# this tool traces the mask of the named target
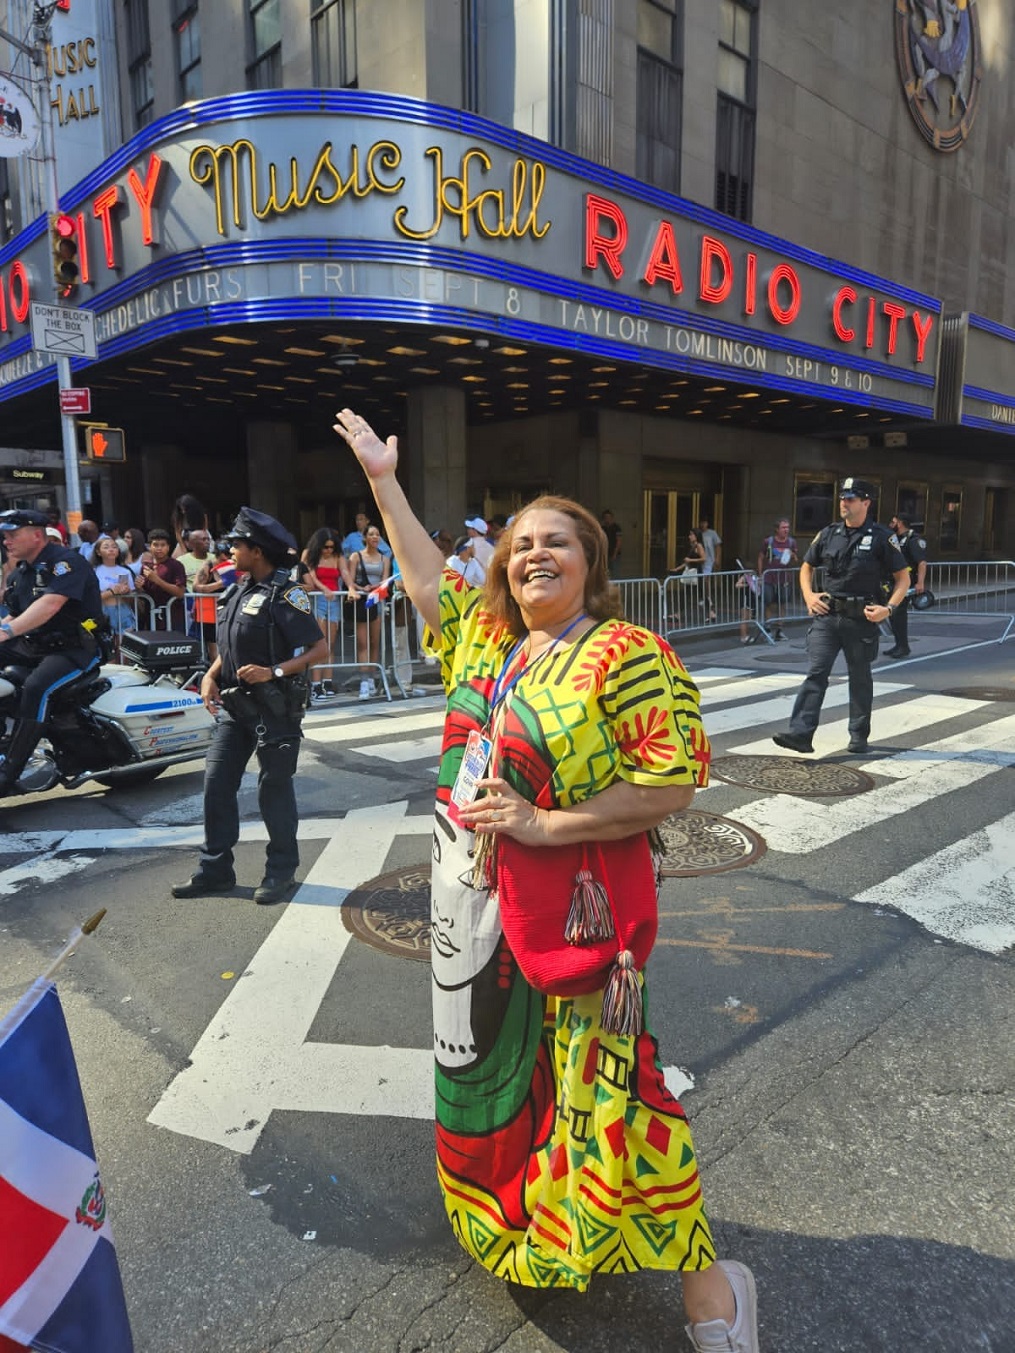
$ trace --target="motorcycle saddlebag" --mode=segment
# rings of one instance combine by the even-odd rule
[[[128,630],[121,635],[121,655],[129,661],[154,674],[184,670],[191,671],[202,665],[200,642],[179,631],[147,632]]]

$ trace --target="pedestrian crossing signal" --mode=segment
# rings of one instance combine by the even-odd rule
[[[53,275],[59,297],[66,300],[74,297],[77,292],[80,271],[77,259],[78,252],[77,223],[73,217],[64,212],[50,216],[50,232],[53,266]]]
[[[87,458],[92,461],[110,463],[125,463],[125,435],[123,429],[97,426],[90,426],[85,429],[85,449]]]

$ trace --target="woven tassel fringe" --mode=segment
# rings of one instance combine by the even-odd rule
[[[478,890],[486,890],[493,886],[494,873],[495,837],[492,833],[476,833],[474,840],[472,878],[472,887]]]
[[[632,953],[626,949],[620,951],[612,967],[604,990],[601,1021],[603,1029],[607,1032],[625,1036],[637,1036],[643,1031],[643,1013],[642,990]]]
[[[583,868],[578,873],[564,932],[564,936],[568,943],[576,945],[586,944],[610,938],[614,935],[614,924],[608,896],[603,885],[594,879],[590,871]]]

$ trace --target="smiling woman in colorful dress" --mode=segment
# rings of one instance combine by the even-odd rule
[[[593,1274],[648,1268],[681,1272],[689,1336],[695,1349],[758,1353],[754,1280],[745,1265],[715,1258],[687,1118],[665,1084],[654,1038],[637,1017],[614,1021],[602,989],[571,996],[548,994],[528,982],[502,926],[499,865],[482,857],[519,848],[550,874],[558,861],[584,842],[593,856],[611,841],[647,848],[646,836],[672,813],[685,809],[707,777],[709,745],[699,718],[697,690],[671,648],[652,632],[624,622],[607,572],[606,537],[592,514],[566,498],[544,496],[518,512],[498,543],[482,590],[448,568],[396,482],[397,438],[382,442],[362,418],[344,408],[335,425],[367,475],[410,596],[427,622],[449,692],[435,814],[432,898],[432,943],[438,1175],[452,1227],[466,1249],[493,1273],[524,1286],[586,1288]],[[645,979],[627,971],[637,1002]]]

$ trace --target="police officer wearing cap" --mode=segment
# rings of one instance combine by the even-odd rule
[[[892,522],[899,548],[908,568],[910,586],[917,597],[925,594],[927,565],[926,558],[926,540],[917,535],[908,516],[897,513]],[[910,653],[908,638],[908,614],[910,602],[909,591],[902,600],[891,617],[890,623],[895,642],[893,648],[886,651],[885,656],[894,659],[907,657]]]
[[[800,587],[812,622],[807,635],[808,672],[794,703],[788,733],[774,735],[776,745],[809,754],[833,663],[841,650],[846,660],[849,692],[849,752],[867,752],[873,696],[871,667],[878,650],[878,625],[891,617],[907,591],[909,574],[893,533],[871,519],[872,485],[852,476],[842,481],[839,498],[841,522],[821,530],[811,543],[800,569]],[[882,603],[882,583],[890,576],[894,585],[887,604]],[[814,590],[820,568],[823,591]]]
[[[43,511],[13,509],[0,514],[0,528],[11,567],[3,599],[9,615],[0,621],[0,665],[32,668],[20,691],[17,720],[0,762],[0,796],[11,792],[40,738],[52,696],[90,668],[99,666],[102,656],[98,634],[104,618],[97,574],[80,553],[47,536],[48,516]]]
[[[293,780],[297,763],[306,692],[305,680],[294,680],[308,668],[328,662],[330,654],[305,590],[291,581],[289,569],[296,547],[293,537],[273,517],[244,506],[227,536],[236,568],[247,576],[222,594],[217,611],[217,656],[202,681],[201,693],[205,706],[219,719],[207,757],[204,787],[204,842],[198,868],[188,881],[172,886],[173,897],[184,898],[226,893],[235,887],[233,849],[239,837],[238,790],[250,754],[256,753],[259,767],[258,805],[268,833],[265,875],[254,893],[254,901],[266,905],[283,900],[293,889],[299,860],[297,841],[298,816]]]

